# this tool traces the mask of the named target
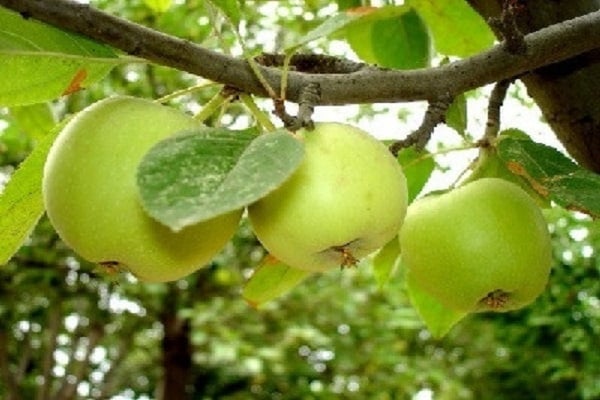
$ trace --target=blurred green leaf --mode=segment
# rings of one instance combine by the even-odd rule
[[[425,151],[417,152],[412,146],[401,150],[398,155],[398,159],[402,167],[407,180],[408,196],[409,203],[413,201],[421,191],[427,182],[435,167],[435,163],[433,158],[429,152]]]
[[[279,131],[257,136],[255,130],[234,131],[223,128],[202,128],[179,134],[160,142],[149,151],[140,164],[137,178],[143,206],[154,218],[177,231],[183,228],[244,207],[256,201],[278,187],[296,170],[303,158],[304,152],[302,143],[286,131]]]
[[[493,44],[495,37],[484,19],[464,0],[409,0],[408,4],[416,9],[431,31],[436,50],[441,54],[465,57],[475,54],[489,47]]]
[[[378,251],[372,261],[374,276],[377,283],[380,289],[386,284],[387,284],[393,275],[399,264],[400,248],[398,237],[395,237]]]
[[[211,3],[221,11],[234,25],[237,29],[241,19],[241,12],[239,2],[238,0],[207,0]]]
[[[56,121],[48,103],[40,103],[31,105],[10,108],[10,114],[22,132],[34,140],[40,140],[55,126]]]
[[[150,8],[153,11],[158,14],[159,14],[163,13],[169,9],[173,2],[173,0],[144,0],[144,4]]]
[[[254,307],[259,307],[266,302],[276,298],[286,293],[305,279],[312,274],[312,272],[296,269],[288,266],[271,256],[267,256],[259,267],[254,272],[245,286],[242,294],[246,301]]]
[[[120,64],[120,60],[110,48],[74,34],[68,33],[36,21],[23,18],[19,14],[0,7],[0,76],[0,106],[12,106],[39,103],[78,91],[103,78],[115,65]]]

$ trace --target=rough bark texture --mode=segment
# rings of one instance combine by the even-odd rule
[[[539,106],[551,127],[569,152],[580,164],[599,173],[600,170],[600,51],[595,50],[565,61],[542,68],[521,78],[527,88],[529,93]],[[518,24],[523,33],[528,33],[549,25],[600,9],[600,1],[594,0],[530,0],[517,2],[521,5],[518,20]],[[470,0],[471,5],[486,18],[500,15],[502,0]]]

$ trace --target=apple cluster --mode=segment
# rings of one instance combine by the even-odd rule
[[[341,123],[317,123],[313,130],[300,130],[294,136],[304,144],[305,156],[295,173],[278,188],[247,207],[247,214],[257,238],[274,257],[291,267],[311,272],[321,272],[335,268],[351,266],[399,236],[402,260],[408,282],[434,298],[445,307],[463,312],[512,310],[530,303],[541,293],[547,281],[551,263],[551,243],[545,220],[535,201],[516,184],[497,178],[480,178],[446,193],[426,196],[407,206],[407,183],[399,163],[382,143],[360,129]],[[176,132],[201,126],[193,118],[177,110],[138,98],[118,96],[99,101],[78,114],[67,123],[50,150],[44,170],[43,195],[48,216],[63,241],[87,260],[128,270],[143,281],[160,282],[175,280],[194,272],[217,254],[235,233],[244,210],[236,210],[175,232],[150,217],[142,208],[136,184],[137,167],[150,148]]]

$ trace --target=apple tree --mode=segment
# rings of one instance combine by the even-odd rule
[[[530,380],[477,380],[503,368],[502,357],[525,363],[515,352],[528,332],[546,333],[566,356],[539,367],[534,376],[555,372],[553,383],[536,393],[592,398],[600,392],[594,381],[600,361],[588,354],[599,326],[590,322],[598,313],[597,285],[559,295],[574,276],[596,277],[594,220],[600,213],[599,103],[595,95],[599,78],[600,10],[594,1],[445,0],[441,1],[357,1],[147,0],[124,4],[118,1],[0,0],[0,104],[5,128],[0,135],[0,153],[6,183],[0,198],[0,261],[5,267],[0,363],[6,398],[144,397],[179,398],[198,395],[233,398],[252,392],[256,398],[352,395],[386,399],[384,393],[413,394],[428,389],[451,398],[485,397],[503,390],[535,392]],[[538,107],[561,149],[536,141],[525,120],[506,122],[500,111],[505,100],[519,98]],[[542,309],[553,310],[560,304],[568,315],[576,307],[585,326],[570,343],[556,332],[565,319],[545,319]],[[433,190],[447,154],[466,152],[471,155],[458,177]],[[485,339],[495,340],[494,323],[512,336],[494,349],[500,360],[477,369],[468,360],[490,361],[480,354]],[[404,390],[382,373],[366,379],[373,370],[402,372]],[[370,132],[368,120],[385,117],[387,132]],[[328,302],[346,322],[317,315]],[[470,347],[463,337],[479,328],[489,330]],[[398,361],[399,354],[421,354],[415,361]],[[281,342],[271,346],[260,340],[267,333]],[[574,368],[563,363],[568,357],[581,357]],[[358,344],[373,360],[352,353]],[[575,265],[581,268],[569,276],[562,267]],[[376,351],[373,342],[397,352]],[[133,372],[137,379],[128,383],[122,376]],[[373,314],[359,309],[373,303]],[[382,335],[376,324],[392,328]],[[234,318],[244,322],[236,333]],[[477,122],[482,103],[484,123]],[[419,372],[433,366],[437,374]],[[21,343],[23,353],[8,344]],[[456,362],[463,368],[443,367]]]

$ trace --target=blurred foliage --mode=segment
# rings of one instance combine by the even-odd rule
[[[331,272],[311,278],[287,295],[255,311],[240,296],[242,285],[265,254],[245,222],[232,242],[211,264],[184,280],[168,284],[138,284],[133,277],[98,268],[78,258],[58,238],[45,218],[11,262],[0,270],[0,399],[16,393],[20,399],[48,398],[137,399],[160,398],[165,369],[163,352],[170,320],[188,327],[190,370],[187,391],[193,399],[394,399],[427,398],[429,392],[436,399],[600,399],[600,246],[600,223],[557,208],[547,211],[555,248],[555,263],[548,289],[534,304],[519,312],[474,315],[457,325],[444,340],[433,340],[409,304],[400,273],[380,290],[367,260],[356,269]],[[142,0],[96,0],[91,3],[117,15],[235,55],[241,51],[229,26],[211,5],[201,0],[175,1],[165,13],[157,13]],[[251,49],[278,50],[336,12],[334,1],[265,1],[242,0],[244,38]],[[156,98],[201,82],[196,77],[167,68],[138,64],[116,68],[98,85],[52,103],[53,112],[61,119],[98,99],[117,93]],[[35,137],[16,124],[10,112],[0,109],[0,171],[10,172],[29,153]],[[172,105],[196,112],[219,88],[209,87],[177,98]],[[247,123],[239,105],[234,105],[221,120],[210,120],[209,124]],[[361,1],[337,0],[341,8],[363,5]],[[360,107],[361,116],[379,112],[367,106]]]

